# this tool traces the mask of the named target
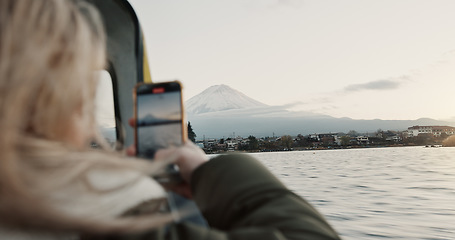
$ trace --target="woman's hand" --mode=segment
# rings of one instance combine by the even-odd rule
[[[180,174],[185,182],[178,185],[166,185],[165,187],[179,194],[188,198],[192,196],[190,187],[191,177],[195,169],[197,168],[208,160],[208,156],[204,152],[204,151],[189,140],[182,146],[178,147],[172,147],[158,150],[155,155],[154,159],[159,161],[165,159],[172,158],[177,159],[175,163],[179,168]],[[135,145],[130,145],[126,150],[127,155],[132,156],[136,156],[136,150]],[[135,121],[132,117],[129,121],[129,125],[133,127],[135,126]]]
[[[191,182],[191,178],[193,171],[208,160],[208,158],[204,151],[197,146],[193,143],[191,141],[187,140],[183,146],[179,147],[172,147],[158,150],[155,155],[155,159],[160,160],[160,159],[175,158],[181,175],[186,182],[189,183]]]
[[[185,197],[191,200],[192,196],[190,181],[191,183],[191,177],[195,169],[196,169],[208,160],[208,158],[204,152],[197,146],[188,140],[183,146],[177,147],[172,147],[165,149],[161,149],[156,152],[155,157],[156,161],[158,161],[170,158],[176,159],[175,163],[179,168],[180,174],[184,181],[178,184],[163,185],[164,187]]]

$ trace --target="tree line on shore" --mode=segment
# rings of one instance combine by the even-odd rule
[[[188,133],[189,139],[196,143],[208,153],[230,151],[248,151],[252,152],[259,151],[282,151],[299,150],[322,149],[338,149],[349,148],[372,147],[395,146],[415,146],[436,145],[455,146],[455,135],[451,136],[444,134],[436,137],[432,134],[423,133],[413,137],[407,136],[406,131],[392,131],[388,130],[384,131],[380,129],[373,133],[359,133],[353,130],[346,133],[336,133],[314,134],[305,135],[299,134],[295,136],[287,135],[276,137],[256,137],[252,135],[245,137],[234,137],[215,139],[205,139],[201,141],[196,141],[196,135],[193,130],[190,123],[188,123]]]

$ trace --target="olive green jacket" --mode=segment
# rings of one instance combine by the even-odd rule
[[[260,163],[249,155],[239,154],[220,155],[200,167],[193,173],[192,180],[193,197],[210,226],[209,228],[189,223],[174,224],[166,230],[153,231],[132,236],[113,236],[95,239],[130,239],[173,240],[248,240],[256,239],[265,240],[297,240],[341,239],[322,216],[306,201],[289,190],[271,173]]]

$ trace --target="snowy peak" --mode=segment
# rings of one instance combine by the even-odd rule
[[[257,101],[234,89],[226,85],[216,85],[210,87],[199,94],[186,101],[186,109],[189,114],[197,114],[220,111],[235,109],[244,109],[258,107],[263,107],[267,105]]]

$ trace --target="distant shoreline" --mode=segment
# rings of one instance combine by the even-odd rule
[[[454,147],[452,146],[447,146],[435,144],[431,145],[408,145],[399,144],[395,145],[391,145],[371,146],[362,146],[332,147],[320,147],[310,148],[312,147],[302,148],[300,147],[288,149],[282,149],[270,150],[266,149],[260,150],[232,150],[228,151],[224,150],[212,151],[206,151],[204,148],[205,153],[210,155],[211,154],[237,153],[255,153],[278,152],[285,152],[304,151],[308,151],[331,150],[335,150],[358,149],[362,149],[383,148],[387,148],[412,147],[416,147],[431,148],[450,147]]]

